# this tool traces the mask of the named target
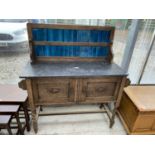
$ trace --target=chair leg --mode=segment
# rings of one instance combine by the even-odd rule
[[[26,103],[23,103],[22,105],[23,107],[25,118],[26,125],[27,131],[30,131],[30,127],[29,120],[30,120],[27,108]]]
[[[16,122],[17,120],[18,129],[20,134],[24,135],[24,134],[21,123],[20,124],[19,116],[19,112],[15,114]]]

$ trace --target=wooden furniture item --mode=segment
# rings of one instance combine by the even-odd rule
[[[0,84],[0,105],[18,105],[22,108],[19,109],[23,109],[24,113],[25,121],[25,126],[27,129],[27,131],[30,131],[30,124],[29,122],[30,120],[27,108],[27,100],[28,96],[26,91],[24,91],[17,86],[19,85],[4,84]]]
[[[104,110],[82,112],[68,112],[62,114],[77,114],[101,112],[106,112],[110,119],[110,128],[113,125],[116,108],[119,104],[123,88],[125,84],[127,75],[126,72],[113,62],[112,64],[112,48],[114,32],[114,27],[96,26],[63,25],[49,24],[35,24],[29,23],[27,26],[29,39],[31,63],[28,62],[20,76],[24,80],[18,84],[22,88],[27,90],[32,116],[33,127],[35,132],[39,131],[37,123],[38,114],[36,110],[37,106],[57,105],[61,105],[94,104],[109,104],[114,103],[114,109],[111,114],[107,109],[104,105]],[[63,113],[53,113],[50,115],[60,115]]]
[[[121,119],[123,123],[128,134],[155,134],[155,86],[147,85],[140,85],[138,86],[129,86],[125,88],[123,94],[119,108],[118,107],[118,112]]]
[[[20,105],[0,105],[0,129],[7,129],[9,134],[13,135],[12,134],[11,127],[12,129],[11,125],[10,125],[13,118],[14,116],[17,122],[17,126],[18,130],[17,133],[22,134],[24,134],[24,132],[22,128],[22,126],[20,122],[19,115]]]

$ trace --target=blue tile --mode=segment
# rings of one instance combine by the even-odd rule
[[[47,41],[70,42],[108,42],[106,43],[110,42],[110,37],[111,31],[97,30],[82,30],[54,29],[41,29],[37,28],[39,29],[34,29],[32,30],[33,40],[38,41]],[[110,51],[109,47],[105,47],[79,46],[39,46],[39,45],[34,47],[35,52],[37,56],[64,56],[69,57],[67,56],[73,57],[71,56],[78,57],[94,57],[107,56],[109,51]]]

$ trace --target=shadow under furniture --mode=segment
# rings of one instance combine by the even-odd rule
[[[116,109],[119,105],[123,89],[126,83],[127,78],[127,73],[112,61],[112,49],[114,33],[114,27],[96,26],[65,25],[47,24],[34,24],[28,23],[27,27],[28,31],[31,62],[27,63],[20,76],[24,80],[18,84],[22,88],[27,90],[32,117],[32,121],[34,130],[37,134],[38,128],[38,121],[37,123],[38,116],[55,115],[80,114],[93,113],[101,113],[106,112],[110,120],[110,127],[112,127],[114,123],[114,118],[116,113]],[[85,104],[99,104],[101,109],[92,111],[78,111],[73,112],[40,114],[36,111],[38,106],[46,106],[51,105],[56,106],[78,105]],[[109,108],[108,104],[114,104],[113,109]]]

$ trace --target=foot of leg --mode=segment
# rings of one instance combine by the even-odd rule
[[[110,120],[110,128],[112,128],[114,124],[115,120],[116,111],[116,107],[114,107],[112,114],[112,116]]]
[[[32,110],[32,120],[34,132],[37,133],[38,131],[38,127],[37,118],[37,114],[35,109],[33,112]]]
[[[103,104],[100,104],[99,108],[102,109],[103,108]]]
[[[39,132],[38,131],[38,125],[37,121],[33,121],[33,128],[35,133]]]
[[[41,105],[40,107],[40,111],[43,111],[43,107]]]

